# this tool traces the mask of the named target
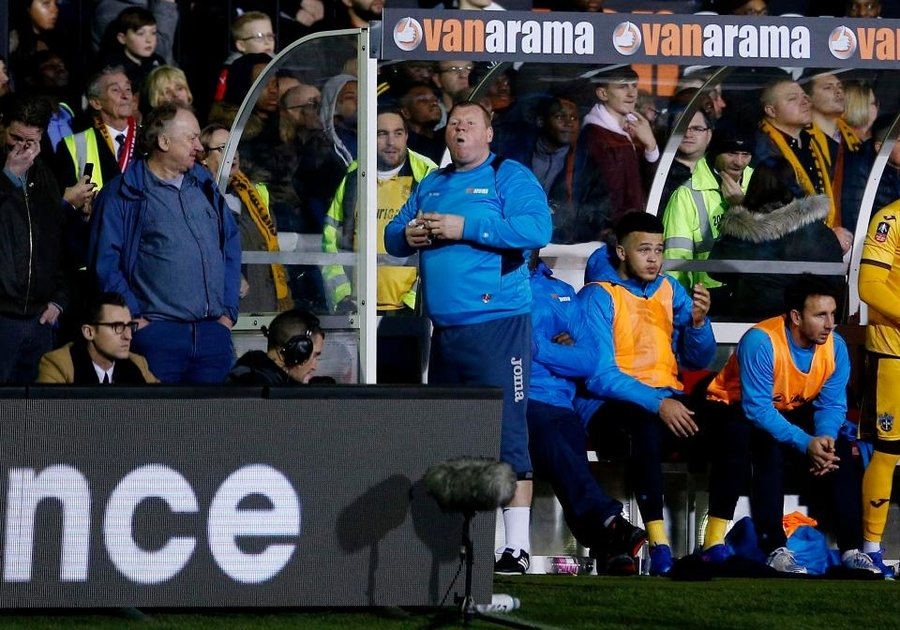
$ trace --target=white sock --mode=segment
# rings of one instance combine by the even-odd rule
[[[506,547],[515,550],[522,550],[530,554],[530,539],[529,535],[530,515],[530,507],[509,507],[503,509],[503,518],[505,530],[506,543]]]
[[[863,547],[862,551],[866,554],[880,551],[881,547],[881,542],[872,542],[865,540],[863,542]]]

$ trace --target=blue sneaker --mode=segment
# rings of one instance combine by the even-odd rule
[[[732,555],[726,544],[718,544],[706,549],[704,549],[698,554],[703,562],[711,564],[722,564]]]
[[[650,576],[666,576],[671,572],[674,563],[670,546],[657,544],[650,547],[649,562],[650,563],[649,572]]]
[[[893,580],[896,576],[894,567],[885,564],[883,558],[884,549],[882,548],[875,552],[871,552],[867,554],[870,558],[874,566],[883,574],[885,578]]]

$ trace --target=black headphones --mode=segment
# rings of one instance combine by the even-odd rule
[[[313,353],[314,346],[312,336],[312,332],[308,329],[305,333],[291,337],[280,349],[282,358],[286,367],[289,368],[302,364],[309,360]]]

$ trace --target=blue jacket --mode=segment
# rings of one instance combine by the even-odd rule
[[[134,317],[141,316],[140,300],[133,290],[134,274],[141,247],[142,228],[148,203],[144,188],[147,168],[145,160],[138,160],[123,174],[115,178],[102,189],[95,204],[92,218],[89,251],[91,255],[91,266],[98,280],[100,291],[114,291],[123,295]],[[224,314],[236,322],[238,317],[241,248],[239,232],[233,217],[209,172],[196,164],[185,176],[184,185],[197,185],[212,206],[218,218],[218,237],[225,267],[223,301],[222,305],[210,305],[213,310],[207,316],[214,319]],[[198,273],[198,270],[184,270],[185,273]]]
[[[612,300],[608,292],[598,285],[588,284],[578,293],[578,306],[572,318],[572,336],[580,342],[584,341],[597,350],[597,367],[585,383],[592,397],[576,400],[576,409],[584,422],[588,422],[605,400],[617,400],[634,403],[651,412],[658,413],[661,401],[681,392],[668,388],[655,388],[644,384],[619,369],[615,359],[615,341],[612,332],[615,315]],[[607,281],[622,286],[635,295],[647,297],[654,295],[664,282],[671,284],[673,295],[673,321],[674,329],[671,349],[680,364],[691,369],[704,369],[714,358],[716,345],[709,319],[699,328],[693,328],[691,312],[693,299],[680,284],[668,275],[661,274],[653,281],[646,284],[638,280],[622,280],[611,265],[606,247],[600,247],[588,260],[585,273],[585,282]]]
[[[517,162],[506,160],[497,168],[492,163],[495,157],[491,154],[485,162],[470,171],[459,172],[450,167],[433,172],[424,178],[398,214],[385,228],[385,248],[390,255],[404,257],[416,252],[406,241],[405,228],[419,211],[462,215],[465,219],[462,241],[437,240],[420,251],[420,269],[426,311],[436,326],[449,326],[475,324],[530,312],[531,297],[528,268],[524,263],[524,251],[542,247],[549,242],[552,229],[550,211],[545,193],[531,171]]]
[[[552,277],[552,272],[543,262],[539,262],[530,279],[533,298],[531,311],[533,332],[532,363],[529,398],[546,404],[571,410],[576,389],[575,379],[589,378],[595,368],[596,356],[590,346],[577,343],[571,346],[553,343],[552,339],[560,333],[570,331],[570,317],[576,306],[576,293],[572,287],[563,281]]]
[[[744,414],[754,425],[770,434],[777,441],[791,445],[804,454],[813,436],[786,419],[772,404],[772,394],[774,387],[774,352],[771,340],[765,332],[752,327],[743,336],[738,345],[737,354],[740,371],[741,403]],[[812,402],[816,436],[828,436],[836,439],[840,428],[846,419],[847,409],[846,390],[850,373],[850,362],[846,343],[838,333],[832,333],[834,337],[835,370],[824,383],[821,390]],[[803,348],[795,344],[789,331],[787,337],[793,363],[801,372],[809,373],[817,346]]]

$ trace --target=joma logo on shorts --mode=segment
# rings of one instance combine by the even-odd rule
[[[524,389],[524,373],[521,358],[512,357],[510,363],[513,368],[513,376],[514,398],[515,402],[521,402],[525,398]]]

